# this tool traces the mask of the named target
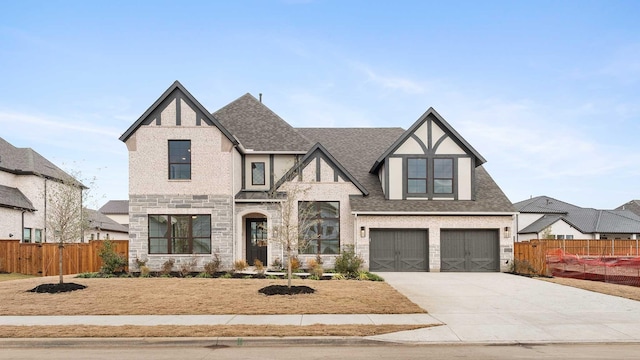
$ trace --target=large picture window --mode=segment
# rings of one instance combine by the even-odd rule
[[[445,158],[443,159],[434,159],[434,185],[433,192],[436,194],[449,194],[453,193],[453,159],[449,158]]]
[[[339,202],[299,202],[299,226],[303,227],[304,242],[307,246],[300,249],[300,252],[304,254],[338,254],[340,250],[340,206]]]
[[[265,185],[265,163],[263,162],[252,162],[251,164],[252,178],[252,185]]]
[[[423,158],[408,158],[407,161],[407,193],[412,194],[427,194],[427,159]]]
[[[191,179],[191,140],[169,140],[169,152],[168,156],[169,170],[169,179]]]
[[[149,215],[149,254],[211,254],[211,215]]]

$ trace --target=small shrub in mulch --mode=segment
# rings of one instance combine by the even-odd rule
[[[258,292],[269,296],[272,295],[289,295],[306,294],[310,294],[315,292],[315,290],[307,286],[294,286],[288,287],[285,285],[270,285],[259,290]]]
[[[43,284],[39,285],[32,289],[26,292],[45,293],[59,293],[85,289],[87,287],[84,285],[73,283],[57,283],[55,284]]]

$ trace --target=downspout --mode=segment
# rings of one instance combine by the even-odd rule
[[[233,153],[233,149],[237,151],[237,145],[234,145],[231,152],[232,160],[232,185],[231,183],[232,191],[232,202],[231,200],[232,206],[231,226],[232,236],[232,264],[237,258],[237,249],[235,227],[236,216],[235,207],[235,153]]]
[[[81,243],[84,243],[84,232],[85,227],[84,220],[83,215],[84,217],[83,204],[83,191],[82,187],[78,188],[80,189],[80,221],[81,221],[80,225],[81,239]]]
[[[22,225],[21,230],[20,243],[24,243],[24,215],[26,210],[22,210],[21,219],[22,222],[21,227]]]
[[[44,239],[40,240],[45,243],[47,242],[47,238],[48,230],[47,232],[48,227],[47,208],[47,180],[48,179],[44,178]]]
[[[355,254],[358,254],[358,231],[359,226],[358,225],[358,217],[357,213],[353,216],[355,216],[354,221],[354,250]]]

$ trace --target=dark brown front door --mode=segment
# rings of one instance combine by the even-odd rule
[[[253,266],[256,259],[261,261],[263,265],[267,266],[267,219],[246,219],[246,259],[249,264]]]

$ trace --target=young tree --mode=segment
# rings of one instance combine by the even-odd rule
[[[292,269],[292,259],[300,250],[308,246],[310,241],[314,239],[309,238],[309,230],[316,222],[313,216],[313,208],[309,202],[304,202],[300,201],[304,196],[308,189],[297,186],[293,184],[288,184],[287,189],[281,192],[273,192],[271,196],[282,200],[278,203],[278,210],[280,214],[280,221],[275,223],[272,228],[272,236],[271,241],[282,245],[286,251],[287,261],[287,286],[291,289]]]
[[[73,171],[73,175],[64,176],[59,182],[51,182],[52,186],[47,189],[47,221],[48,232],[47,236],[52,236],[54,240],[58,243],[59,253],[59,284],[63,284],[63,256],[64,244],[80,241],[83,237],[84,232],[88,227],[88,218],[83,205],[84,200],[83,193],[88,188],[79,181],[79,174]]]

